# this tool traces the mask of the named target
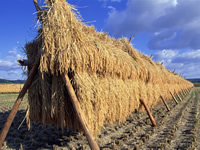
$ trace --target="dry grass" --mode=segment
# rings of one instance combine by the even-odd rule
[[[100,131],[104,124],[111,124],[114,122],[122,122],[136,109],[140,109],[140,99],[142,99],[147,103],[149,107],[153,107],[159,100],[160,92],[165,99],[171,98],[168,90],[178,92],[182,89],[188,88],[194,85],[181,77],[169,71],[161,64],[157,64],[148,57],[140,53],[130,45],[126,38],[116,40],[110,37],[106,34],[102,32],[96,32],[94,28],[83,24],[74,12],[74,7],[63,0],[57,0],[47,4],[47,8],[39,17],[42,22],[42,29],[39,30],[39,34],[34,41],[27,44],[26,47],[28,59],[34,61],[41,51],[40,68],[37,77],[32,85],[29,89],[29,121],[39,121],[43,123],[53,123],[62,128],[66,127],[68,128],[72,127],[76,129],[81,129],[78,123],[65,86],[61,77],[64,74],[68,73],[80,104],[90,128],[94,135]]]
[[[22,89],[23,85],[24,84],[0,84],[0,93],[20,93],[18,92]]]

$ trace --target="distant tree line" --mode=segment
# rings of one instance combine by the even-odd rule
[[[0,79],[0,84],[24,84],[25,82],[25,80],[12,80]]]
[[[186,79],[193,83],[195,87],[200,87],[200,78],[196,79]]]

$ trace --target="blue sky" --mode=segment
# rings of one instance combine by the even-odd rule
[[[165,67],[171,70],[176,70],[176,72],[182,75],[186,78],[200,78],[200,0],[68,0],[69,3],[75,5],[82,16],[83,22],[89,25],[94,25],[97,31],[109,32],[109,35],[117,38],[135,36],[131,43],[137,50],[146,55],[153,55],[153,60],[156,61],[164,62]],[[1,21],[0,30],[0,78],[9,79],[25,79],[26,77],[22,75],[21,67],[17,65],[17,59],[24,58],[23,49],[24,44],[28,41],[31,41],[35,36],[37,32],[35,9],[32,0],[16,0],[14,1],[2,1],[0,7],[0,17]]]

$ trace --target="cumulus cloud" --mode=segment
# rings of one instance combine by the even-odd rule
[[[199,49],[200,47],[200,12],[199,5],[200,7],[200,0],[128,0],[126,4],[126,8],[120,11],[113,9],[109,12],[108,17],[106,21],[106,25],[105,30],[110,32],[113,36],[118,37],[129,35],[131,34],[135,36],[142,33],[147,33],[151,35],[151,38],[148,45],[149,49],[160,49],[158,50],[167,49],[179,49],[186,48]]]
[[[10,70],[9,72],[8,70],[8,75],[18,75],[18,72],[15,70]]]
[[[182,75],[187,78],[199,78],[200,76],[200,50],[187,51],[183,53],[180,52],[182,51],[165,50],[160,51],[156,52],[154,56],[153,55],[153,60],[157,62],[157,61],[164,62],[164,66],[170,70],[172,70],[171,71],[175,69],[177,73]]]
[[[7,71],[11,70],[12,69],[19,69],[19,65],[18,67],[17,62],[12,61],[8,60],[0,60],[0,70]]]
[[[200,64],[200,50],[196,50],[198,51],[192,51],[185,53],[181,54],[174,59],[173,62],[174,63],[178,63],[182,62],[187,63],[191,63],[192,62],[196,64]]]
[[[22,59],[23,58],[22,55],[18,54],[17,55],[17,50],[15,49],[11,50],[13,51],[8,51],[8,54],[10,54],[5,57],[7,58],[1,59],[0,60],[0,70],[3,71],[12,71],[20,68],[20,66],[18,66],[17,61],[18,59]]]
[[[17,54],[17,48],[13,48],[13,50],[7,51],[9,52],[7,53],[12,55],[13,53],[13,55],[16,54]]]
[[[170,50],[161,50],[163,51],[158,51],[158,52],[154,54],[153,58],[155,61],[164,62],[168,62],[172,60],[172,58],[174,58],[177,54],[178,56],[178,51]]]

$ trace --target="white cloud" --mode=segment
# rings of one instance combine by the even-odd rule
[[[175,57],[177,54],[178,56],[178,51],[172,50],[164,50],[160,51],[157,51],[159,52],[155,53],[153,57],[155,61],[159,61],[162,62],[168,60],[166,59],[171,59]]]
[[[112,13],[116,11],[116,9],[112,6],[110,6],[106,7],[111,10],[110,11],[109,13]]]
[[[6,71],[13,69],[17,69],[20,67],[16,64],[18,63],[13,61],[7,60],[0,60],[0,70],[8,70]]]
[[[14,52],[12,53],[7,52],[9,53],[7,54],[11,54],[5,57],[7,58],[3,59],[0,59],[0,70],[8,71],[13,70],[19,69],[20,67],[19,65],[18,67],[17,61],[18,59],[22,59],[24,57],[21,55],[16,53],[14,56]]]
[[[0,60],[0,67],[9,66],[7,67],[13,66],[13,62],[8,61],[4,60]]]
[[[13,50],[8,51],[8,54],[14,54],[12,55],[17,54],[17,48],[13,48]]]
[[[158,50],[167,49],[181,49],[185,48],[200,49],[200,29],[199,31],[200,25],[200,10],[199,8],[200,4],[200,0],[128,0],[126,4],[126,8],[123,10],[115,10],[111,9],[109,13],[106,21],[106,25],[105,30],[110,32],[113,36],[118,37],[129,35],[137,36],[141,33],[149,33],[151,36],[151,38],[148,45],[150,49],[160,49]]]
[[[15,46],[12,50],[8,51],[7,50],[7,55],[5,55],[1,57],[0,58],[0,72],[1,78],[8,79],[21,79],[22,77],[22,73],[23,73],[20,66],[17,64],[17,60],[20,59],[24,58],[21,53],[20,54],[16,47]]]
[[[200,76],[200,50],[187,51],[183,53],[181,53],[181,51],[174,50],[176,51],[170,50],[164,50],[156,52],[154,56],[153,55],[153,59],[157,62],[157,61],[164,62],[164,66],[172,71],[173,70],[175,69],[178,74],[183,74],[184,77],[189,78],[199,78]]]
[[[18,72],[14,70],[10,70],[9,72],[8,70],[8,75],[18,75],[19,73]]]
[[[16,55],[16,59],[22,59],[24,57],[22,55],[18,54]]]
[[[104,2],[103,3],[102,7],[107,8],[107,5],[114,3],[121,3],[123,1],[121,0],[99,0],[100,2]]]

